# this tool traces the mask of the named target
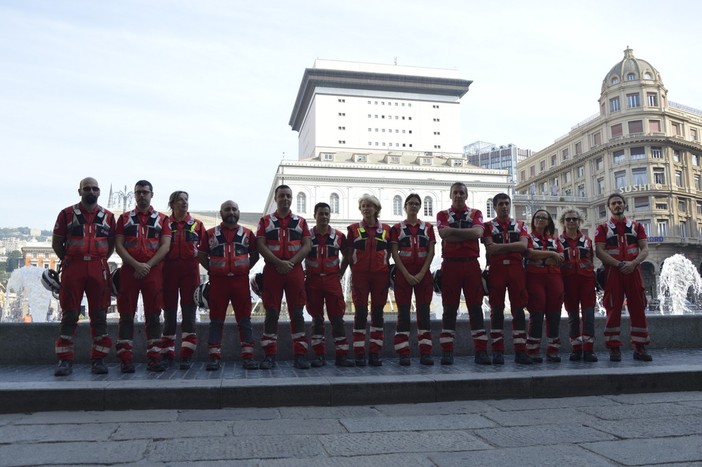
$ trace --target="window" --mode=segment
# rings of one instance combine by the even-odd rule
[[[600,218],[604,218],[607,217],[606,205],[602,204],[598,206],[598,213]]]
[[[614,173],[615,187],[616,189],[620,189],[626,185],[626,171],[620,171]]]
[[[555,154],[551,156],[551,167],[554,167],[556,164],[557,160],[557,156]]]
[[[647,168],[643,167],[644,168],[632,168],[632,181],[633,185],[644,185],[648,184]]]
[[[388,159],[388,163],[393,164],[399,164],[400,162],[400,156],[389,156]]]
[[[615,97],[615,98],[610,99],[609,103],[610,105],[610,112],[615,113],[613,112],[618,112],[620,109],[620,104],[619,97]]]
[[[661,131],[661,124],[660,120],[650,120],[649,123],[649,131],[652,133],[660,133]]]
[[[424,216],[427,217],[431,217],[434,215],[433,212],[433,201],[431,197],[427,196],[428,197],[425,197],[423,202],[424,206]]]
[[[602,144],[601,134],[602,133],[598,132],[593,135],[593,146],[598,146]]]
[[[306,213],[306,194],[304,193],[298,193],[297,198],[297,212],[302,213]]]
[[[634,93],[630,94],[627,94],[627,102],[628,108],[635,108],[640,107],[640,97],[639,93]]]
[[[339,214],[339,195],[333,192],[330,196],[330,213],[333,214]]]
[[[629,121],[628,124],[628,131],[630,135],[638,134],[642,134],[643,132],[643,121],[641,120],[637,120],[633,121]]]
[[[645,159],[646,157],[645,148],[643,147],[632,147],[630,150],[630,156],[631,160],[636,160]]]
[[[700,164],[700,155],[698,154],[694,154],[694,152],[691,156],[692,164],[695,166],[699,166]]]
[[[675,185],[678,187],[683,187],[683,178],[682,171],[678,170],[676,170],[675,173]]]
[[[564,184],[570,183],[571,181],[571,172],[569,171],[567,171],[563,173],[563,176]]]
[[[397,216],[401,216],[402,214],[402,198],[398,195],[396,195],[393,199],[393,215]]]
[[[576,156],[581,154],[582,152],[582,144],[581,142],[577,142],[574,147]]]
[[[578,185],[577,190],[577,196],[580,197],[584,197],[586,196],[585,191],[585,185],[581,184],[582,185]]]
[[[345,113],[341,113],[341,112],[337,114],[340,116],[345,116],[346,114]]]
[[[658,219],[657,222],[657,228],[658,236],[663,236],[663,237],[667,236],[668,230],[668,221],[665,219]]]
[[[598,178],[596,183],[597,189],[597,193],[598,195],[602,195],[603,194],[605,189],[604,182],[604,178]]]
[[[603,158],[601,157],[599,158],[597,158],[595,162],[595,167],[597,171],[602,170],[603,168]]]
[[[681,154],[680,150],[675,149],[674,151],[673,149],[673,158],[674,162],[679,163],[681,162]]]
[[[420,158],[420,164],[423,165],[432,165],[432,158],[428,157],[422,157],[424,158]]]
[[[522,182],[526,181],[526,171],[522,170],[521,172],[520,170],[520,181]]]
[[[619,77],[617,76],[613,76],[611,79],[611,84],[615,85],[619,83]]]
[[[584,172],[585,170],[584,165],[580,165],[582,166],[578,166],[576,170],[577,176],[579,178],[585,177],[584,176]]]
[[[702,201],[698,201],[696,202],[697,210],[697,214],[702,214]]]
[[[663,210],[667,211],[668,210],[668,206],[667,199],[665,198],[656,198],[654,199],[655,203],[655,209],[659,210]]]
[[[679,198],[678,201],[678,209],[679,213],[686,214],[687,214],[687,200],[684,198]]]
[[[620,164],[624,162],[625,160],[624,150],[618,150],[613,152],[613,163],[616,164]]]
[[[654,107],[658,106],[658,97],[656,93],[647,93],[647,98],[648,106]]]
[[[530,177],[534,177],[536,174],[535,170],[535,166],[531,165],[529,169],[530,173]]]
[[[653,171],[654,183],[664,185],[666,185],[666,181],[664,168],[653,168]]]
[[[493,206],[492,201],[493,200],[489,199],[486,202],[486,206],[485,217],[486,219],[490,219],[494,217]]]
[[[687,221],[681,221],[680,224],[680,234],[681,238],[685,238],[688,236],[687,231]]]
[[[327,161],[333,161],[334,159],[334,154],[332,153],[323,153],[322,156],[322,160]]]
[[[616,124],[611,126],[611,132],[612,138],[614,138],[621,137],[623,133],[622,132],[622,124]]]
[[[661,159],[662,157],[662,148],[660,147],[651,147],[651,157],[657,159]]]
[[[626,76],[626,80],[628,81],[632,81],[636,79],[636,77],[634,73],[628,73]]]
[[[701,178],[699,174],[695,174],[694,177],[694,185],[696,190],[702,190],[702,185]]]
[[[541,172],[545,171],[545,167],[546,163],[545,160],[541,160],[543,161],[540,161],[540,172]]]
[[[647,71],[644,74],[644,79],[649,80],[653,79],[651,72]]]
[[[681,125],[678,123],[672,123],[672,132],[674,136],[682,136],[682,134]]]
[[[635,197],[634,200],[634,210],[635,212],[640,211],[648,211],[650,206],[648,197]]]
[[[562,160],[566,161],[569,157],[569,150],[570,149],[566,148],[562,150]]]

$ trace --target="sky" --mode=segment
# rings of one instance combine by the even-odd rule
[[[474,81],[461,101],[462,144],[479,140],[540,150],[570,131],[571,127],[597,112],[602,79],[631,46],[636,57],[649,61],[661,74],[671,101],[701,109],[702,97],[696,77],[702,76],[702,61],[698,58],[700,3],[685,1],[481,1],[357,0],[350,2],[314,0],[250,2],[207,0],[130,0],[114,1],[0,0],[0,227],[52,228],[59,210],[79,200],[77,189],[81,178],[95,176],[102,189],[101,204],[106,206],[109,190],[130,192],[137,180],[148,179],[154,186],[153,206],[165,212],[169,194],[176,189],[190,192],[190,210],[217,210],[224,199],[237,200],[242,211],[262,212],[279,161],[297,159],[297,135],[288,124],[303,73],[317,58],[459,70],[460,78]]]

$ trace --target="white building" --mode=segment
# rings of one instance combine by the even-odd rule
[[[382,203],[381,221],[394,224],[404,218],[403,206],[405,197],[412,192],[418,193],[423,201],[423,212],[419,215],[427,220],[435,219],[437,212],[450,206],[449,186],[456,181],[465,182],[469,190],[468,205],[483,210],[485,217],[492,216],[490,199],[498,192],[511,193],[512,187],[507,170],[488,170],[468,165],[463,155],[460,131],[460,98],[468,91],[471,81],[461,79],[455,70],[317,60],[314,67],[305,70],[290,120],[291,129],[299,132],[299,161],[281,161],[272,183],[265,212],[276,210],[272,191],[280,184],[290,185],[294,195],[293,211],[311,219],[316,202],[327,202],[332,208],[332,223],[339,228],[359,220],[358,198],[366,193],[376,196]]]

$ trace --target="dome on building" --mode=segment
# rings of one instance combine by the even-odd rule
[[[624,56],[623,60],[612,67],[605,77],[602,84],[602,90],[603,94],[607,89],[627,81],[647,81],[656,82],[661,85],[663,84],[659,73],[649,62],[635,57],[631,48],[627,47],[624,51]]]

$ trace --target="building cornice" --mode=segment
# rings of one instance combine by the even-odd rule
[[[460,98],[467,93],[472,81],[460,79],[392,74],[342,70],[307,68],[304,73],[289,122],[294,131],[299,131],[310,103],[317,87],[327,87],[345,89],[366,90],[420,94],[429,94],[449,96]]]

